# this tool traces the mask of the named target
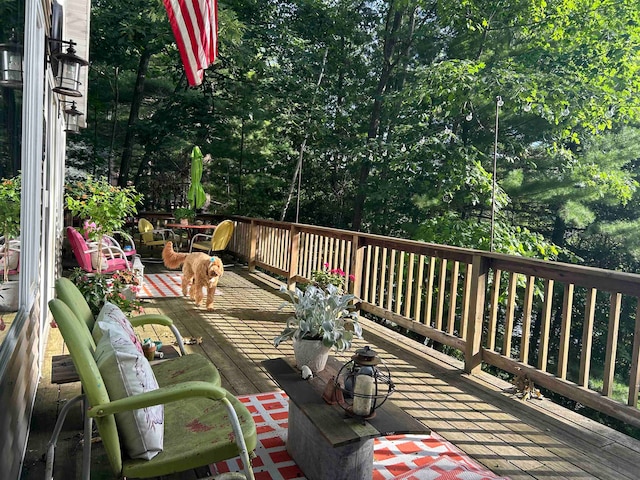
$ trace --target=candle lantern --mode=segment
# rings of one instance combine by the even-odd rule
[[[382,405],[395,389],[389,370],[374,350],[366,345],[363,349],[358,349],[350,361],[343,365],[335,379],[335,389],[341,393],[339,404],[351,415],[367,419],[375,416],[375,410]]]

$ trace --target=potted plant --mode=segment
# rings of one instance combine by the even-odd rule
[[[7,311],[17,311],[18,282],[9,278],[9,271],[16,268],[19,257],[18,238],[20,234],[20,217],[21,177],[17,176],[12,178],[0,180],[0,233],[3,237],[4,242],[0,247],[2,255],[2,278],[0,288],[0,310]]]
[[[69,278],[78,288],[84,296],[94,316],[97,316],[104,305],[105,301],[115,304],[127,315],[134,313],[142,313],[142,302],[138,300],[136,295],[140,288],[139,280],[132,271],[125,271],[102,274],[101,273],[89,274],[80,268],[75,268],[70,275]]]
[[[119,187],[111,185],[105,178],[99,180],[89,176],[84,181],[80,181],[67,187],[67,193],[65,198],[67,207],[73,215],[88,221],[87,225],[92,225],[86,233],[91,241],[95,241],[97,245],[102,245],[104,234],[110,235],[115,231],[122,229],[127,217],[135,215],[137,211],[136,205],[141,201],[142,195],[136,192],[135,187]],[[98,254],[98,271],[102,269],[103,256]]]
[[[339,268],[332,269],[328,263],[324,263],[322,269],[312,271],[311,276],[311,283],[316,287],[324,289],[329,285],[334,285],[342,293],[345,289],[345,272]],[[349,281],[352,282],[355,280],[355,275],[349,275]]]
[[[297,288],[293,291],[288,290],[284,285],[279,290],[288,294],[291,301],[283,303],[280,308],[287,306],[292,306],[294,310],[294,315],[288,318],[286,326],[280,334],[274,338],[274,344],[277,348],[283,341],[291,339],[293,343],[296,366],[301,369],[305,364],[314,372],[321,371],[326,363],[330,349],[334,348],[338,351],[343,351],[350,348],[354,336],[361,338],[362,330],[357,318],[357,314],[350,308],[350,303],[355,297],[351,294],[344,294],[335,286],[330,284],[324,289],[310,285],[303,291]]]
[[[196,212],[191,209],[183,207],[179,207],[174,210],[173,214],[175,219],[180,223],[184,225],[189,225],[187,224],[192,223],[196,216]]]

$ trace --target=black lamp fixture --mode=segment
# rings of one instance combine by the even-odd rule
[[[68,45],[67,51],[53,54],[52,57],[58,64],[58,74],[56,77],[56,84],[52,91],[65,96],[76,97],[83,96],[79,89],[81,84],[80,79],[81,67],[88,65],[88,62],[77,55],[74,46],[76,43],[71,40],[68,41],[49,38],[49,42],[54,43],[60,43]]]
[[[0,86],[10,88],[21,88],[23,83],[23,54],[22,47],[17,41],[15,31],[12,31],[12,35],[8,43],[0,44]]]
[[[65,122],[65,132],[75,134],[79,133],[80,129],[79,124],[79,117],[84,114],[77,109],[75,100],[70,102],[64,102],[67,103],[71,103],[70,107],[65,108],[64,112]]]
[[[395,388],[389,371],[375,351],[368,346],[365,347],[357,350],[350,361],[343,365],[334,379],[333,385],[328,384],[327,388],[323,394],[323,398],[329,403],[338,403],[349,415],[363,419],[374,418],[375,410],[380,407],[393,392]]]

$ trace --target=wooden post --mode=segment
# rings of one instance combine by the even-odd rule
[[[254,272],[256,267],[256,262],[257,240],[257,226],[255,220],[251,220],[250,224],[249,239],[249,251],[248,266],[249,272]]]
[[[287,282],[288,289],[294,289],[296,283],[294,279],[297,276],[299,259],[299,254],[300,230],[295,224],[291,224],[290,233],[291,240],[289,246],[289,266]]]
[[[473,374],[480,371],[482,358],[482,348],[481,344],[487,279],[489,268],[489,259],[479,255],[474,255],[471,267],[472,273],[470,312],[468,319],[469,323],[467,330],[465,350],[465,364],[464,368],[465,372]]]

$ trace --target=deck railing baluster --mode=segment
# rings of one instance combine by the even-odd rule
[[[346,280],[347,288],[358,295],[362,310],[464,353],[466,371],[475,373],[483,362],[515,375],[526,374],[532,381],[593,408],[640,426],[640,411],[636,410],[640,370],[640,304],[635,312],[627,311],[630,301],[638,302],[640,295],[640,275],[479,251],[307,225],[237,217],[233,240],[230,244],[232,251],[248,260],[250,272],[259,267],[287,277],[290,287],[297,281],[309,281],[312,271],[327,263],[355,276],[355,281]],[[628,404],[609,398],[614,392],[614,382],[619,382],[628,378]],[[616,362],[618,342],[633,343],[630,363]],[[603,373],[591,368],[593,351],[605,350]],[[572,331],[572,317],[579,314],[585,315],[581,332]],[[603,381],[602,394],[589,389],[591,378]],[[634,333],[618,339],[622,325],[628,333],[631,321],[636,321]],[[597,312],[609,311],[608,323],[596,318]],[[594,334],[607,328],[606,343]],[[543,284],[542,299],[536,296],[538,281]],[[525,278],[524,289],[518,289],[518,278]],[[508,276],[508,285],[501,285],[503,272]],[[554,288],[558,281],[564,288]],[[496,352],[496,342],[502,343]]]
[[[560,338],[560,347],[558,357],[558,369],[557,376],[562,379],[566,379],[568,364],[568,358],[570,338],[570,333],[572,313],[574,294],[574,285],[570,283],[566,283],[564,290],[561,331]]]
[[[603,375],[603,385],[602,394],[608,397],[612,395],[613,389],[615,367],[617,350],[618,334],[620,318],[622,294],[616,292],[610,294],[610,303],[608,329],[607,335],[606,346],[605,363]]]
[[[456,311],[457,303],[457,299],[459,276],[459,262],[455,261],[452,265],[450,285],[449,300],[448,314],[447,321],[447,326],[446,330],[448,334],[453,334],[455,329]]]
[[[578,384],[588,388],[592,348],[594,319],[597,291],[594,287],[590,289],[588,289],[586,301],[584,318],[581,351],[579,377]]]
[[[522,331],[520,349],[520,362],[528,363],[530,338],[530,330],[533,305],[533,300],[535,285],[535,277],[531,276],[527,276],[524,301],[523,304],[523,310]]]

